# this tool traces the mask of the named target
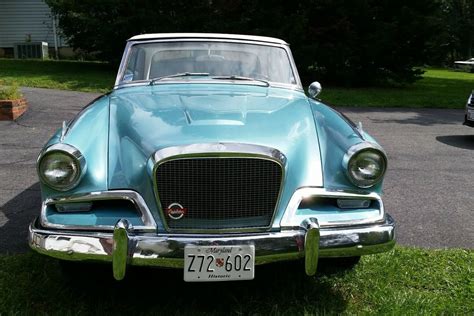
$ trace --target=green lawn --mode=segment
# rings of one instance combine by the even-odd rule
[[[461,72],[443,69],[427,69],[422,79],[410,86],[397,88],[361,88],[357,89],[337,88],[331,88],[323,89],[321,96],[322,100],[332,105],[345,106],[378,107],[414,107],[437,108],[464,108],[469,95],[474,88],[474,73]]]
[[[21,86],[47,88],[82,91],[89,92],[108,92],[114,84],[115,76],[117,70],[104,63],[92,62],[64,61],[44,60],[46,61],[29,60],[0,59],[0,84],[7,85],[16,82]]]
[[[361,88],[355,89],[332,87],[323,86],[323,91],[320,98],[329,104],[338,106],[383,107],[417,107],[440,108],[463,108],[470,93],[474,88],[474,73],[470,73],[441,69],[427,69],[423,79],[410,86],[404,87],[382,88]],[[107,92],[112,86],[115,78],[116,70],[108,65],[103,63],[67,61],[47,61],[0,59],[0,80],[5,84],[17,83],[21,86],[52,88],[92,92]]]
[[[0,255],[0,314],[132,314],[150,313],[167,315],[184,314],[274,314],[300,315],[305,314],[367,314],[426,315],[447,314],[474,315],[474,251],[457,249],[443,250],[427,250],[399,246],[389,253],[364,257],[355,269],[344,271],[334,267],[334,262],[326,261],[321,264],[316,278],[307,278],[299,261],[257,267],[256,280],[247,282],[201,283],[183,283],[182,271],[145,268],[130,269],[125,280],[116,283],[111,277],[111,267],[105,265],[88,267],[84,265],[76,266],[77,275],[64,275],[57,261],[31,253],[19,255]]]

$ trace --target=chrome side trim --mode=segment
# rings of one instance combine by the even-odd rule
[[[145,225],[141,226],[134,226],[133,231],[156,232],[156,223],[146,203],[140,194],[134,191],[128,190],[115,190],[113,191],[101,191],[82,194],[78,194],[66,197],[52,198],[45,199],[42,204],[40,219],[40,223],[42,227],[64,230],[97,231],[113,231],[114,227],[113,225],[95,225],[91,226],[81,225],[67,225],[50,223],[47,219],[46,212],[49,205],[60,203],[87,202],[106,200],[119,200],[121,199],[130,201],[136,206],[141,215],[141,219]]]
[[[43,176],[40,171],[39,167],[41,159],[46,155],[55,152],[62,152],[67,154],[74,158],[78,162],[79,166],[79,175],[72,184],[66,187],[62,188],[53,187],[51,188],[57,191],[67,191],[77,186],[80,182],[86,172],[86,161],[80,150],[73,146],[65,143],[60,142],[52,145],[42,150],[39,155],[37,159],[36,166],[37,173],[39,177],[44,184],[49,186],[46,181],[43,180]],[[64,128],[64,122],[63,124],[63,130]]]
[[[267,231],[272,227],[280,202],[286,172],[286,157],[283,153],[276,149],[269,147],[251,144],[237,143],[228,143],[222,142],[220,143],[200,143],[180,146],[166,147],[155,152],[152,156],[148,165],[152,166],[151,174],[153,181],[154,192],[157,204],[164,228],[169,232],[204,233],[246,232]],[[161,206],[156,180],[156,172],[159,165],[171,160],[201,158],[235,158],[238,157],[261,159],[266,159],[278,163],[282,171],[282,176],[276,205],[270,223],[268,227],[251,227],[239,228],[217,229],[171,229],[167,224],[164,212]]]
[[[295,191],[288,204],[285,212],[280,222],[280,227],[283,229],[292,229],[299,226],[301,222],[310,217],[316,217],[316,214],[310,216],[306,215],[296,215],[297,211],[300,204],[305,198],[316,197],[341,198],[354,198],[375,200],[379,203],[380,207],[378,216],[373,218],[355,221],[329,221],[327,222],[319,221],[320,227],[345,227],[349,226],[370,224],[383,222],[385,218],[385,212],[383,202],[379,194],[374,192],[354,191],[334,191],[323,188],[305,187],[306,188],[301,188]]]

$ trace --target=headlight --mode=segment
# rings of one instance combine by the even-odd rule
[[[40,155],[37,166],[39,176],[45,184],[56,190],[63,191],[71,189],[79,183],[83,173],[85,165],[85,161],[81,153],[75,148],[66,144],[56,144],[50,147],[49,147]]]
[[[379,146],[375,144],[366,142],[368,143],[364,143],[358,144],[350,148],[344,159],[344,166],[346,169],[349,180],[355,185],[361,188],[368,188],[380,182],[385,174],[387,162],[386,156]]]

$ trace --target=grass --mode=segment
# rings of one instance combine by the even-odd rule
[[[378,88],[361,88],[353,89],[349,88],[325,87],[323,82],[323,90],[321,97],[323,101],[335,106],[386,107],[464,108],[468,96],[474,88],[474,73],[469,73],[444,69],[427,69],[422,79],[412,85],[404,87]],[[0,59],[0,80],[6,85],[16,83],[21,86],[51,88],[91,92],[106,92],[111,89],[115,78],[116,70],[105,63],[68,61],[52,61]]]
[[[18,84],[14,83],[12,85],[8,86],[2,86],[0,81],[0,100],[13,100],[18,99],[22,97]]]
[[[360,88],[356,89],[342,88],[335,88],[329,87],[323,90],[321,96],[322,100],[332,105],[343,106],[381,107],[405,107],[428,108],[464,108],[469,95],[474,88],[474,73],[470,73],[443,69],[427,69],[422,79],[410,86],[403,87],[381,88]]]
[[[96,266],[76,265],[76,274],[64,275],[57,261],[34,253],[0,256],[0,314],[143,314],[148,313],[169,315],[182,314],[274,314],[300,315],[305,314],[377,314],[424,315],[449,314],[472,315],[474,311],[474,250],[451,249],[447,250],[427,250],[415,248],[398,247],[388,253],[364,257],[355,269],[345,271],[335,267],[333,261],[323,261],[316,278],[309,278],[304,275],[301,262],[291,262],[257,267],[255,280],[247,282],[201,283],[183,283],[182,271],[145,268],[129,269],[126,279],[118,283],[111,279],[111,267],[107,265]]]
[[[0,79],[4,85],[10,85],[15,83],[21,86],[45,88],[91,92],[99,92],[103,93],[109,91],[113,85],[115,78],[116,70],[104,63],[94,62],[39,60],[28,60],[0,59]]]

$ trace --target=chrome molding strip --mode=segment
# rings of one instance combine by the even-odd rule
[[[207,85],[212,84],[240,85],[250,85],[266,87],[268,86],[260,82],[256,81],[243,81],[228,79],[230,80],[218,80],[202,79],[198,80],[182,79],[169,79],[155,82],[153,85],[178,84],[197,84],[195,85],[203,84]],[[116,89],[120,89],[128,87],[139,86],[146,86],[150,85],[150,80],[138,80],[136,81],[121,83],[113,87]],[[279,83],[275,82],[269,82],[270,86],[271,87],[289,89],[289,90],[304,91],[302,88],[295,85]]]
[[[140,194],[134,191],[128,190],[115,190],[113,191],[101,191],[75,195],[67,197],[55,198],[49,198],[43,201],[40,217],[40,222],[43,227],[65,230],[113,231],[115,225],[67,225],[51,223],[47,220],[46,212],[49,205],[61,203],[85,202],[111,200],[126,200],[132,202],[137,208],[141,215],[141,219],[145,225],[139,226],[134,226],[133,231],[156,232],[156,223],[146,203]]]
[[[316,217],[317,214],[311,215],[296,215],[299,206],[303,199],[313,197],[340,198],[345,198],[368,199],[377,201],[380,205],[379,214],[375,217],[367,219],[354,221],[322,221],[318,220],[320,227],[340,227],[361,225],[379,223],[385,221],[385,212],[382,199],[381,199],[380,195],[374,192],[352,191],[334,191],[323,188],[305,187],[306,188],[301,188],[295,191],[290,200],[279,226],[283,229],[292,229],[299,226],[305,219],[312,217]]]
[[[126,44],[125,48],[124,53],[121,60],[118,72],[116,78],[114,86],[113,90],[114,88],[115,90],[117,86],[119,86],[121,79],[123,76],[125,72],[127,66],[127,62],[130,54],[131,52],[131,48],[134,43],[130,41],[129,40]]]
[[[63,121],[62,123],[62,127],[61,132],[60,140],[59,140],[61,144],[63,142],[68,131],[68,126],[66,121]]]
[[[289,45],[285,41],[278,38],[264,36],[252,35],[236,34],[214,33],[150,33],[146,34],[135,35],[127,40],[129,41],[159,40],[162,39],[204,39],[245,40],[256,42],[266,42],[276,44],[280,44]]]
[[[251,144],[222,142],[220,143],[200,143],[180,146],[166,147],[155,152],[150,159],[150,164],[153,168],[151,172],[156,200],[157,204],[164,227],[168,232],[203,233],[247,232],[267,231],[272,227],[280,202],[281,195],[283,190],[283,185],[286,173],[286,157],[283,153],[276,149],[269,147]],[[206,158],[237,158],[237,157],[261,159],[271,160],[279,164],[282,170],[282,177],[277,200],[271,221],[269,227],[251,227],[239,228],[217,229],[171,229],[167,224],[164,212],[161,206],[155,175],[159,165],[167,161],[181,159]]]
[[[355,129],[356,129],[362,140],[367,141],[363,127],[363,125],[361,121],[359,121]]]
[[[269,158],[278,161],[282,166],[286,166],[286,159],[285,155],[276,149],[264,146],[240,143],[232,143],[221,142],[217,143],[199,143],[181,146],[166,147],[157,151],[153,154],[153,164],[160,163],[171,158],[176,159],[183,157],[205,157],[210,154],[213,155],[218,155],[229,156],[230,153],[234,157],[243,156],[241,157],[255,156],[265,158]]]

